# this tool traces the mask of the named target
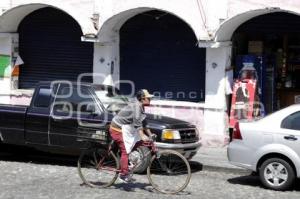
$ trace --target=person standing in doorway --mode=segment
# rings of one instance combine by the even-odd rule
[[[230,115],[231,100],[233,91],[232,89],[233,87],[233,72],[234,68],[233,66],[229,66],[225,68],[225,82],[226,80],[225,87],[226,103],[227,110],[227,114]]]

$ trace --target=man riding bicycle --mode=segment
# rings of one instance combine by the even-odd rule
[[[131,182],[132,180],[128,174],[129,173],[128,164],[128,155],[138,140],[148,141],[152,134],[150,129],[145,128],[145,123],[146,115],[144,111],[144,107],[150,105],[150,101],[153,96],[145,89],[143,89],[138,91],[136,95],[136,99],[125,107],[113,118],[109,131],[112,138],[117,144],[119,146],[121,153],[121,161],[120,159],[121,166],[120,179],[124,182]]]

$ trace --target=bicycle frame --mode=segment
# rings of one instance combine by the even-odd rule
[[[158,151],[155,145],[154,141],[141,141],[140,143],[142,144],[137,143],[134,148],[135,149],[140,146],[144,146],[150,149],[149,152],[146,153],[138,164],[134,165],[130,170],[130,172],[131,174],[134,170],[136,168],[145,160],[147,156],[151,154],[152,155],[158,154],[157,153]]]
[[[158,151],[158,150],[155,145],[154,141],[142,141],[137,143],[136,144],[134,148],[135,149],[140,146],[144,146],[150,149],[150,151],[146,153],[140,162],[140,163],[135,165],[130,169],[130,173],[132,173],[134,170],[136,168],[145,160],[148,155],[152,154],[156,154]],[[96,167],[99,171],[100,167],[103,170],[114,171],[119,172],[122,170],[118,169],[113,169],[108,167],[100,166],[102,165],[105,158],[111,153],[112,149],[112,147],[114,143],[111,143],[109,146],[107,151],[105,155],[99,162]]]

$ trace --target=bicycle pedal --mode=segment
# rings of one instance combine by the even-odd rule
[[[118,178],[121,182],[126,183],[131,183],[136,181],[137,180],[133,178],[132,175],[128,175],[124,176],[119,175],[119,178]]]

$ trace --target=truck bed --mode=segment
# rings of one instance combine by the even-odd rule
[[[0,104],[0,138],[2,142],[3,140],[7,143],[20,143],[18,144],[24,143],[24,139],[25,119],[27,110],[27,106],[11,105],[4,105]]]
[[[14,105],[29,106],[32,98],[33,92],[32,90],[20,90],[20,89],[17,91],[12,91],[11,93],[7,94],[0,94],[0,105]]]

